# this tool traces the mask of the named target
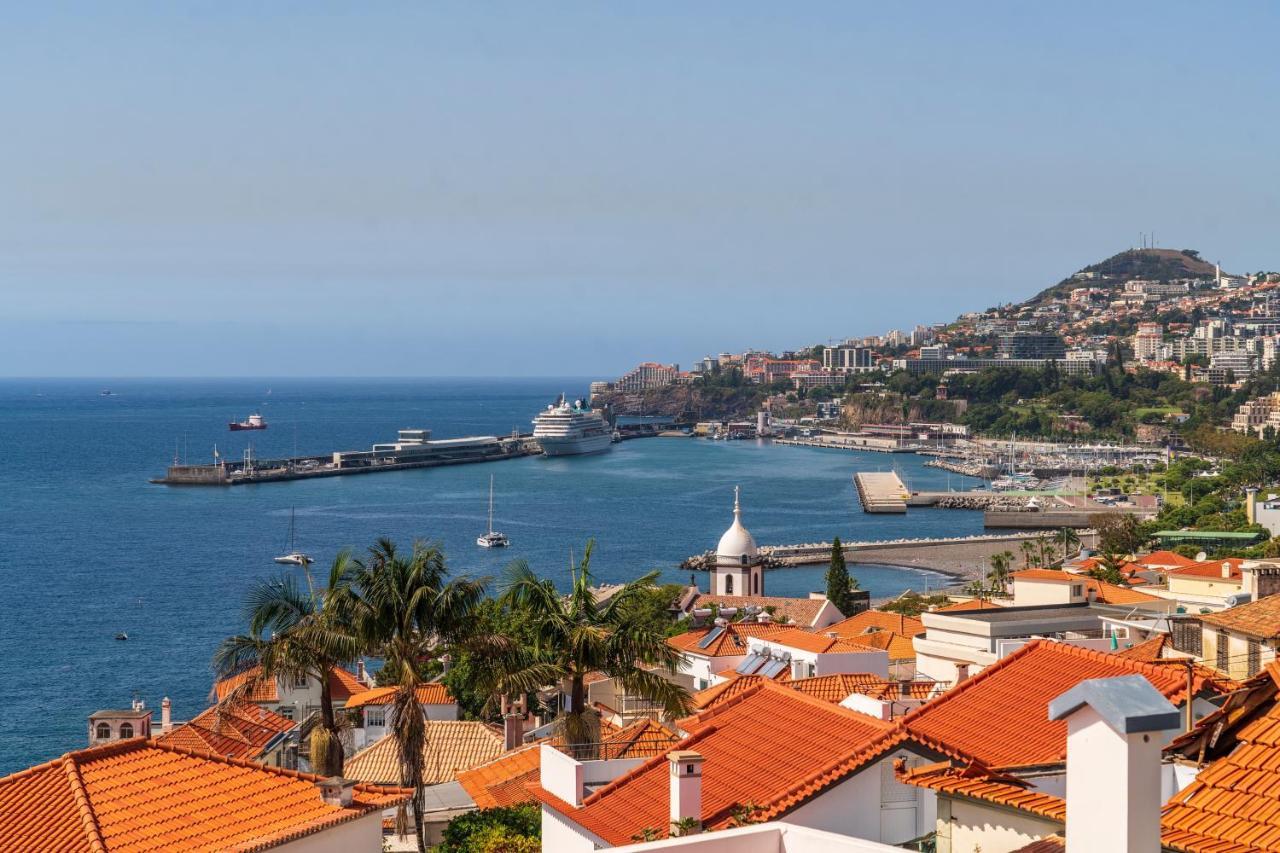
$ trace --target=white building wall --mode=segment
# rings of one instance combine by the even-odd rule
[[[1062,831],[1062,824],[1009,810],[957,798],[941,797],[938,803],[936,827],[936,853],[973,853],[980,850],[984,853],[1010,853],[1042,837]]]
[[[542,809],[541,832],[542,850],[551,853],[587,853],[599,849],[604,849],[609,846],[605,842],[566,818],[554,810],[544,805]]]
[[[282,853],[377,853],[382,850],[382,819],[380,811],[375,811],[370,814],[353,821],[337,825],[332,828],[271,848]]]

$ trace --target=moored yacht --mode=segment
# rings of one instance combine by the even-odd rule
[[[533,435],[546,456],[580,455],[608,451],[612,446],[614,433],[602,415],[586,407],[580,399],[571,405],[561,396],[556,404],[550,405],[533,420],[534,427]]]
[[[506,547],[510,544],[506,534],[493,530],[493,476],[491,475],[489,495],[489,503],[488,526],[487,532],[477,538],[477,545],[485,548]]]

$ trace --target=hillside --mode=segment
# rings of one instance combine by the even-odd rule
[[[1126,280],[1140,279],[1165,281],[1182,278],[1207,278],[1215,275],[1215,266],[1203,260],[1195,250],[1152,249],[1131,249],[1084,268],[1076,274],[1093,273],[1102,277],[1083,279],[1071,276],[1036,295],[1026,304],[1034,304],[1067,295],[1071,289],[1083,286],[1092,286],[1119,289]]]

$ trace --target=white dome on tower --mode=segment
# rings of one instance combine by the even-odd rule
[[[717,560],[724,560],[741,563],[744,556],[750,561],[754,561],[758,554],[756,542],[750,532],[741,524],[737,486],[735,489],[734,519],[732,524],[720,538],[716,551]]]

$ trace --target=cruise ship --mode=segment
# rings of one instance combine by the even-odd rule
[[[602,416],[586,407],[580,399],[571,405],[561,396],[557,403],[550,405],[533,420],[533,435],[547,456],[579,455],[602,452],[612,448],[613,432]]]

